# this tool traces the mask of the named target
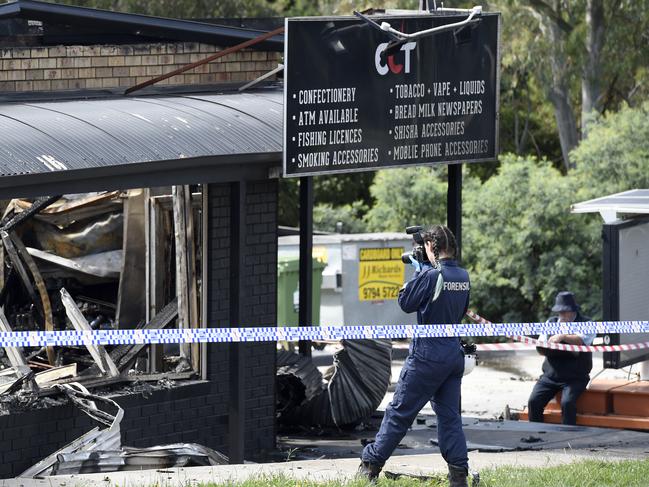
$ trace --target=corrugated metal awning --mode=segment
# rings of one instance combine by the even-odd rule
[[[281,161],[282,141],[282,92],[273,90],[250,93],[206,94],[112,98],[88,100],[10,103],[0,105],[0,132],[2,136],[0,147],[0,195],[17,186],[69,181],[83,174],[83,178],[128,176],[143,171],[149,174],[151,186],[156,184],[157,171],[181,170],[235,162],[239,164],[248,161]]]

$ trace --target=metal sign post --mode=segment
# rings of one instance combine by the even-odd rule
[[[457,245],[457,260],[461,262],[462,236],[462,164],[448,165],[447,210],[447,226],[452,231],[455,236]]]
[[[300,326],[313,326],[313,266],[312,262],[313,240],[313,182],[311,177],[302,177],[300,180],[300,206],[299,210],[300,218],[300,242],[299,265],[299,322]],[[303,356],[311,356],[311,342],[307,340],[301,340],[299,343],[299,353]]]

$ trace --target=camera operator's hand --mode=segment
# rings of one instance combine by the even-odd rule
[[[409,257],[411,265],[415,268],[416,272],[420,272],[429,268],[432,268],[432,264],[429,262],[419,262],[414,256],[410,255]]]
[[[411,264],[415,269],[416,272],[421,272],[422,268],[422,264],[411,255],[409,257]]]

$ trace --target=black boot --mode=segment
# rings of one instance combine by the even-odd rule
[[[448,465],[449,472],[448,476],[449,482],[449,487],[469,487],[467,479],[468,475],[468,468],[464,467],[452,465]]]
[[[362,461],[358,468],[357,477],[369,480],[369,481],[374,482],[378,477],[382,469],[383,468],[376,465],[368,462]]]

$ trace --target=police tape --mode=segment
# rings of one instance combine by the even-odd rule
[[[421,337],[517,336],[545,334],[594,333],[649,333],[649,321],[624,321],[553,323],[511,323],[495,324],[484,321],[480,323],[456,324],[434,324],[412,325],[407,324],[348,326],[278,327],[206,328],[142,329],[97,330],[87,331],[72,330],[52,331],[28,331],[0,332],[0,347],[83,346],[87,344],[102,345],[187,343],[220,343],[288,341],[309,340],[315,341],[369,339],[391,339]],[[559,348],[573,351],[614,350],[611,346],[601,347],[588,347],[584,350],[576,346],[568,346],[578,348]]]
[[[509,352],[514,351],[526,351],[535,350],[535,346],[526,343],[510,342],[508,343],[486,343],[476,344],[477,350],[478,352],[493,351],[505,351]]]
[[[509,337],[521,343],[517,344],[482,344],[478,345],[478,351],[492,351],[515,350],[525,349],[533,347],[539,347],[574,352],[608,352],[638,350],[649,348],[649,342],[642,342],[629,344],[613,345],[597,345],[591,346],[557,343],[542,341],[525,336],[514,336]],[[492,325],[494,324],[469,309],[466,314],[468,317],[480,324],[487,325]],[[569,332],[566,333],[584,333],[576,331]],[[607,333],[623,333],[621,332],[604,332]],[[592,331],[587,333],[601,333]],[[550,333],[544,332],[547,334],[558,334],[556,333]],[[527,333],[530,334],[538,334],[536,333]],[[560,332],[565,334],[566,332]]]

